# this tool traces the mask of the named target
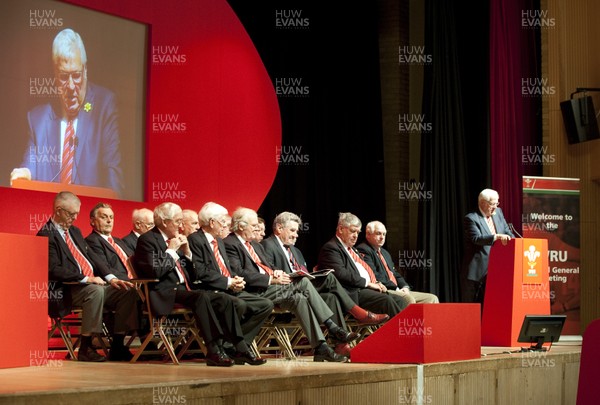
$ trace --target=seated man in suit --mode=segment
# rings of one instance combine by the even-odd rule
[[[199,230],[200,228],[198,213],[190,209],[183,209],[183,217],[182,232],[187,238],[193,233]]]
[[[263,218],[259,217],[258,219],[259,223],[258,226],[255,231],[255,241],[259,243],[263,240],[266,235],[265,232],[266,228],[265,221]]]
[[[490,189],[483,189],[478,196],[478,210],[467,214],[464,218],[465,253],[463,263],[462,281],[463,293],[463,302],[474,302],[483,304],[489,256],[492,245],[497,239],[506,245],[510,239],[514,237],[505,219],[502,211],[499,207],[499,195],[497,191]]]
[[[154,223],[153,212],[145,207],[140,209],[134,209],[132,216],[132,225],[133,229],[129,234],[122,238],[122,240],[133,253],[136,247],[138,237],[142,234],[146,232],[154,227]]]
[[[274,269],[273,264],[269,262],[261,245],[254,240],[254,232],[258,225],[258,217],[255,211],[248,208],[239,208],[232,214],[232,227],[233,233],[224,239],[227,254],[235,272],[244,278],[246,284],[245,289],[262,297],[269,298],[276,305],[294,313],[301,325],[303,330],[315,352],[313,361],[321,361],[344,362],[348,360],[346,356],[335,353],[327,344],[320,325],[324,324],[329,330],[329,335],[334,337],[342,343],[348,343],[359,338],[358,334],[346,331],[334,322],[334,314],[320,296],[305,276],[292,281],[289,275],[280,269]],[[336,314],[337,320],[343,315]]]
[[[387,231],[383,223],[376,221],[371,221],[366,226],[366,241],[357,246],[358,251],[362,254],[365,262],[371,267],[375,274],[376,278],[383,286],[384,290],[392,294],[396,294],[402,298],[404,302],[402,309],[412,303],[439,303],[439,299],[436,295],[422,292],[412,291],[408,284],[400,274],[396,271],[393,260],[389,252],[384,247]]]
[[[73,223],[80,212],[81,202],[77,196],[69,192],[59,192],[54,200],[52,216],[42,229],[38,232],[38,236],[48,237],[49,247],[49,274],[50,286],[63,290],[54,292],[51,296],[63,298],[58,302],[49,302],[50,314],[64,316],[71,312],[71,305],[80,306],[82,310],[81,343],[78,355],[79,361],[105,362],[105,357],[99,354],[92,345],[92,334],[102,332],[103,309],[114,311],[114,330],[109,359],[117,361],[131,359],[131,354],[124,344],[125,333],[138,329],[137,293],[130,282],[116,278],[106,278],[111,272],[94,251],[89,248],[80,231]]]
[[[281,269],[289,274],[296,271],[307,271],[306,262],[301,252],[295,245],[298,235],[298,231],[302,223],[301,217],[291,212],[282,212],[276,216],[273,222],[273,234],[260,242],[263,246],[268,259],[276,268]],[[361,324],[376,325],[384,322],[390,318],[385,314],[375,314],[360,307],[353,301],[334,275],[330,273],[325,276],[317,277],[310,281],[335,315],[350,313]],[[347,344],[337,344],[335,352],[348,354],[350,349]],[[333,321],[346,330],[346,323],[343,317],[337,317]]]
[[[269,260],[274,264],[275,268],[280,268],[287,273],[300,270],[307,271],[307,266],[302,252],[295,246],[298,236],[298,231],[302,223],[301,217],[290,212],[282,212],[275,217],[273,224],[273,234],[261,242]],[[332,272],[326,276],[316,278],[311,282],[327,302],[326,296],[334,296],[341,306],[344,313],[350,313],[360,324],[369,325],[378,325],[388,320],[389,316],[385,314],[375,314],[360,307],[350,298],[347,292],[341,285]]]
[[[114,224],[114,213],[110,205],[102,202],[96,205],[90,212],[90,223],[93,230],[86,238],[88,245],[104,263],[111,273],[101,276],[108,282],[113,282],[115,279],[129,282],[136,277],[136,276],[129,259],[134,253],[122,240],[112,235]],[[138,333],[142,341],[149,332],[150,328],[145,318],[141,318],[140,327]],[[141,316],[143,310],[141,304],[141,300],[138,300],[138,312]],[[156,347],[153,341],[150,347]],[[128,287],[134,285],[128,282]]]
[[[351,213],[340,213],[335,237],[329,241],[321,248],[318,258],[318,269],[334,269],[334,274],[353,300],[362,307],[374,312],[384,313],[392,317],[401,311],[405,304],[400,296],[388,294],[382,284],[378,282],[371,267],[360,257],[354,247],[358,237],[362,224],[358,217]]]
[[[206,356],[207,366],[231,366],[235,363],[223,350],[223,338],[232,343],[240,357],[251,358],[240,324],[240,319],[246,311],[246,305],[243,301],[219,292],[191,289],[190,273],[193,269],[192,255],[186,236],[180,233],[183,220],[182,210],[177,204],[166,202],[157,206],[154,211],[155,227],[139,237],[133,259],[134,267],[138,276],[159,279],[158,283],[150,284],[151,307],[158,316],[169,315],[176,303],[192,310],[198,326],[204,339],[208,352]]]
[[[188,239],[194,262],[194,269],[191,275],[195,288],[214,291],[224,291],[246,302],[247,310],[240,321],[247,345],[251,344],[267,318],[272,312],[274,305],[271,300],[245,291],[245,283],[243,278],[237,275],[235,271],[231,266],[222,240],[220,236],[222,230],[225,226],[228,215],[227,209],[213,202],[208,202],[201,209],[197,216],[202,226],[200,230],[189,235]],[[233,354],[234,361],[239,364],[255,364],[258,360],[253,358],[247,359],[238,358]]]

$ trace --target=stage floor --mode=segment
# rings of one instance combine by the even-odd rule
[[[207,367],[202,360],[184,361],[180,366],[158,362],[120,363],[108,362],[96,364],[62,360],[63,355],[57,355],[45,365],[0,370],[0,403],[21,404],[97,403],[112,404],[190,403],[225,404],[367,404],[408,404],[413,403],[436,404],[530,404],[575,404],[581,341],[557,342],[548,353],[510,353],[511,348],[483,347],[481,359],[423,365],[405,364],[316,363],[307,355],[294,360],[271,358],[264,366]]]

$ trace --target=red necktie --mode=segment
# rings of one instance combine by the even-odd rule
[[[260,267],[269,275],[273,275],[273,271],[269,267],[262,263],[261,259],[259,258],[254,249],[249,241],[246,241],[245,243],[251,257],[256,264]]]
[[[67,230],[64,234],[66,243],[70,251],[77,262],[78,263],[83,275],[89,278],[94,278],[93,270],[90,263],[85,258],[82,254],[76,247],[73,242]]]
[[[117,245],[111,235],[108,238],[109,245],[110,244],[116,252],[127,271],[127,275],[128,279],[133,279],[134,277],[129,264],[128,259],[125,253],[120,246]]]
[[[306,273],[307,269],[304,266],[300,265],[293,254],[290,247],[286,245],[286,247],[289,257],[290,263],[291,261],[293,271],[305,271]]]
[[[398,285],[397,281],[394,275],[391,271],[387,263],[387,262],[382,254],[380,249],[377,250],[377,251],[379,258],[383,264],[385,268],[389,278],[394,284]]]
[[[72,180],[72,174],[74,155],[74,145],[75,141],[73,121],[69,119],[65,133],[63,148],[62,163],[61,170],[61,183],[71,184]]]
[[[372,283],[376,283],[377,281],[375,276],[372,270],[368,264],[362,260],[358,254],[350,247],[348,247],[348,250],[350,254],[354,261],[358,263],[368,272],[371,284]]]
[[[223,276],[230,277],[230,273],[224,263],[219,252],[218,244],[216,239],[213,239],[211,243],[214,256],[221,272]]]
[[[186,279],[185,273],[181,265],[179,260],[175,260],[176,268],[179,274],[183,279],[185,284],[186,290],[191,291],[191,289],[188,284],[187,277]],[[166,240],[167,248],[171,239]]]
[[[491,216],[487,216],[489,217],[486,217],[486,221],[488,225],[490,231],[492,235],[495,235],[496,233],[495,227],[492,219]]]

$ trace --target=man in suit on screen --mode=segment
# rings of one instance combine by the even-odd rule
[[[120,142],[115,97],[111,91],[87,81],[87,56],[83,42],[79,34],[68,28],[57,34],[53,43],[52,54],[56,84],[59,88],[60,95],[56,101],[35,107],[27,114],[29,133],[29,141],[21,166],[11,172],[11,181],[20,178],[49,182],[56,182],[108,188],[120,195],[123,190],[123,176],[121,166]]]

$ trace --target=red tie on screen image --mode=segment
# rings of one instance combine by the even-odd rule
[[[66,127],[65,136],[63,150],[61,172],[61,183],[71,184],[72,180],[72,174],[74,155],[74,150],[75,136],[73,124],[73,120],[69,120]]]

